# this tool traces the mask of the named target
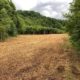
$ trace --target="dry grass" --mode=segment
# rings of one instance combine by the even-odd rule
[[[7,42],[0,43],[0,80],[80,80],[80,75],[79,71],[80,67],[78,70],[75,66],[73,66],[73,57],[69,57],[72,55],[72,49],[69,47],[68,42],[68,35],[66,34],[56,34],[52,35],[21,35],[15,38],[12,38],[6,41]],[[78,60],[74,60],[75,61],[77,61],[77,65],[79,65]],[[72,70],[74,69],[77,69],[76,71]]]

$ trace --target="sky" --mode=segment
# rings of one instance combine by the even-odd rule
[[[12,0],[15,5],[18,11],[19,10],[31,10],[32,12],[32,10],[40,13],[45,16],[54,18],[61,19],[63,18],[63,14],[68,12],[69,10],[70,2],[71,4],[72,0]]]

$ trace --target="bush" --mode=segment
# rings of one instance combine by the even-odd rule
[[[74,0],[71,5],[70,9],[70,13],[67,15],[68,19],[68,23],[67,30],[68,31],[70,36],[72,36],[70,38],[73,45],[76,47],[80,49],[80,0]]]
[[[56,28],[52,28],[40,26],[34,26],[36,27],[33,26],[30,26],[26,27],[25,35],[26,34],[50,34],[57,33],[57,29]]]
[[[8,36],[8,34],[5,28],[6,27],[4,27],[0,25],[0,41],[4,41]]]
[[[14,23],[11,23],[10,29],[8,31],[9,36],[16,36],[18,33],[17,29]]]

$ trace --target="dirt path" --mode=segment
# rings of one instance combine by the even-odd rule
[[[2,43],[1,41],[0,46],[0,80],[68,80],[67,77],[68,76],[67,73],[69,72],[69,68],[70,64],[69,63],[69,59],[67,55],[68,52],[69,54],[69,52],[66,47],[68,36],[65,34],[57,34],[55,35],[26,35],[28,36],[24,35],[23,37],[23,35],[16,37],[18,38],[14,38],[7,40],[8,41]]]

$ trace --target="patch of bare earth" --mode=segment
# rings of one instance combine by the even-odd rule
[[[52,35],[21,35],[15,38],[12,38],[8,40],[5,42],[0,42],[0,80],[80,80],[80,75],[79,71],[75,66],[72,66],[72,64],[71,59],[73,62],[73,58],[70,59],[70,57],[72,52],[68,45],[68,35],[66,34],[54,34]],[[76,71],[72,70],[75,69],[76,69]],[[78,70],[78,74],[77,71],[77,69]]]

